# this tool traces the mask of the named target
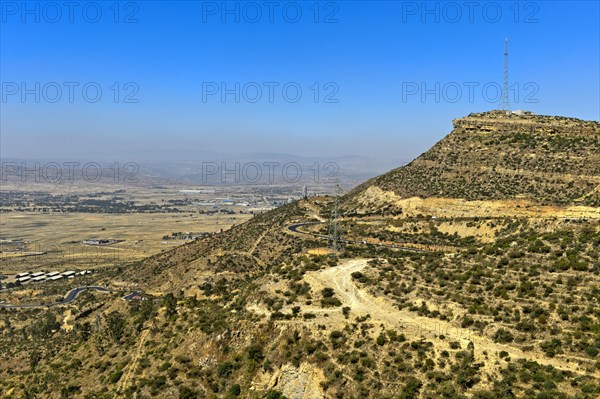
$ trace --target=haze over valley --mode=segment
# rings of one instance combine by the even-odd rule
[[[293,2],[132,1],[64,3],[27,1],[0,4],[0,399],[150,399],[598,399],[600,395],[600,7],[598,2]]]

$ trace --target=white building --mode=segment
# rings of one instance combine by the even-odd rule
[[[512,114],[521,115],[536,115],[533,112],[525,110],[519,109],[517,110],[512,111]]]

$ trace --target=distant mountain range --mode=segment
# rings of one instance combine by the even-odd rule
[[[211,185],[234,184],[271,184],[334,185],[339,182],[342,187],[351,188],[363,181],[380,174],[404,161],[373,160],[367,157],[355,155],[335,156],[317,156],[309,157],[280,153],[217,154],[205,152],[201,156],[173,160],[169,157],[135,161],[125,160],[106,161],[61,159],[25,159],[4,157],[1,162],[8,163],[24,164],[31,169],[36,162],[42,165],[52,162],[61,165],[66,162],[79,162],[79,168],[88,163],[98,163],[108,176],[117,161],[122,169],[128,161],[136,164],[139,168],[135,176],[144,183],[158,182],[163,183],[167,182],[198,185],[207,184]],[[66,173],[68,167],[64,167]]]

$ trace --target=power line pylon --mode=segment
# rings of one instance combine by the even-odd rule
[[[511,110],[509,99],[509,87],[508,64],[508,38],[506,37],[505,41],[504,64],[504,73],[502,90],[501,97],[501,101],[499,105],[499,108],[508,112]]]
[[[329,233],[329,243],[334,254],[336,254],[340,251],[341,247],[341,239],[340,232],[338,224],[339,212],[339,199],[341,190],[339,184],[336,187],[335,198],[333,208],[331,212],[330,220]]]

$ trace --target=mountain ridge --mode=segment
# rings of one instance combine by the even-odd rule
[[[600,123],[595,121],[585,121],[574,118],[525,114],[519,115],[502,111],[480,112],[453,120],[454,129],[424,153],[408,164],[367,181],[353,189],[342,201],[347,211],[357,206],[357,202],[369,187],[377,187],[384,191],[392,192],[402,199],[414,197],[425,198],[433,197],[460,198],[467,200],[494,200],[527,199],[540,205],[569,205],[600,206]]]

